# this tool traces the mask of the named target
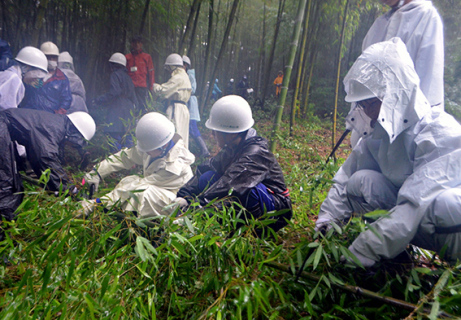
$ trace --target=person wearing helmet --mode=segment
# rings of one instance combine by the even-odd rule
[[[425,95],[431,105],[443,108],[444,104],[444,40],[442,19],[431,1],[417,0],[381,0],[382,3],[390,7],[389,11],[377,18],[367,33],[362,43],[362,51],[371,45],[378,42],[388,40],[394,37],[400,37],[407,47],[407,49],[414,63],[416,71],[420,79],[420,88]],[[357,144],[360,134],[354,130],[351,135],[351,144],[353,147]],[[351,110],[355,107],[352,105]]]
[[[215,100],[217,100],[221,94],[222,92],[222,91],[218,86],[219,79],[215,79],[215,81],[212,92],[212,98]]]
[[[58,62],[58,68],[66,75],[69,80],[72,97],[72,102],[70,107],[67,113],[72,113],[78,111],[88,112],[86,101],[86,93],[85,88],[82,81],[79,76],[75,73],[74,69],[74,65],[72,56],[67,51],[59,53]]]
[[[132,119],[131,111],[134,111],[137,104],[137,100],[133,83],[126,70],[126,57],[120,53],[114,53],[109,60],[111,70],[110,81],[110,88],[108,92],[94,99],[93,104],[107,107],[106,123],[111,125],[105,128],[105,132],[113,139],[113,146],[114,150],[119,151],[125,147],[132,147],[133,143],[129,132],[131,129],[128,125],[128,119]]]
[[[226,93],[226,95],[231,95],[235,94],[234,84],[234,80],[235,79],[231,78],[228,83]]]
[[[39,49],[31,47],[26,47],[21,49],[16,58],[16,64],[8,68],[7,70],[0,72],[0,110],[3,110],[13,108],[17,108],[21,101],[23,100],[25,92],[23,81],[29,81],[26,79],[39,78],[43,78],[47,72],[47,60],[44,54]]]
[[[151,56],[147,53],[143,52],[143,40],[141,36],[132,37],[130,52],[126,55],[127,63],[126,67],[129,75],[133,82],[138,101],[140,105],[143,109],[143,113],[147,112],[147,102],[149,98],[149,91],[152,90],[155,79],[155,72]]]
[[[94,120],[88,113],[78,112],[68,115],[54,114],[39,110],[11,108],[0,112],[0,147],[2,151],[0,158],[0,214],[8,220],[14,219],[16,210],[22,199],[22,195],[18,193],[23,189],[16,168],[16,161],[14,141],[26,147],[27,157],[36,175],[40,177],[46,169],[50,169],[49,179],[46,183],[46,189],[57,192],[68,189],[72,193],[76,193],[76,187],[68,187],[69,180],[61,164],[59,156],[59,146],[67,141],[83,147],[93,136],[96,128]]]
[[[69,81],[65,74],[57,67],[59,52],[58,46],[51,42],[46,42],[41,45],[40,49],[45,55],[47,59],[47,66],[48,74],[42,79],[37,79],[29,84],[26,81],[25,92],[25,96],[20,106],[24,108],[46,111],[52,113],[66,114],[72,103],[72,98]]]
[[[200,149],[200,156],[206,158],[210,156],[207,146],[201,135],[201,134],[197,125],[197,122],[200,121],[200,116],[197,97],[195,95],[197,85],[195,75],[195,69],[191,69],[191,62],[188,56],[183,55],[183,59],[184,67],[189,77],[191,84],[192,91],[191,92],[191,96],[187,104],[189,110],[190,116],[189,129],[189,133],[192,137]]]
[[[102,161],[90,172],[85,175],[84,183],[94,184],[96,192],[102,179],[115,172],[125,169],[129,169],[136,165],[143,167],[143,176],[134,175],[123,178],[112,191],[100,198],[94,200],[82,202],[84,215],[90,213],[96,204],[100,203],[109,206],[119,202],[125,211],[135,211],[140,218],[166,215],[171,213],[162,209],[173,202],[180,187],[184,185],[193,175],[190,165],[194,162],[195,158],[185,147],[182,138],[175,131],[174,124],[160,113],[152,112],[143,116],[139,121],[136,128],[137,145],[113,155]]]
[[[370,228],[360,233],[349,249],[366,268],[372,266],[381,259],[391,259],[403,252],[410,243],[439,253],[446,251],[442,257],[453,262],[461,258],[461,215],[459,203],[461,196],[461,127],[457,121],[440,108],[433,108],[419,87],[419,79],[411,57],[400,38],[394,38],[369,46],[355,62],[344,79],[347,102],[355,102],[356,113],[347,115],[347,121],[363,136],[333,179],[334,183],[320,209],[315,230],[328,230],[333,222],[341,226],[350,219],[353,213],[361,215],[378,209],[390,211],[387,215],[370,224]]]
[[[195,201],[204,206],[216,199],[227,200],[222,203],[230,206],[230,200],[240,202],[253,217],[258,219],[266,212],[284,210],[269,226],[276,232],[285,226],[292,216],[290,195],[284,181],[284,175],[274,155],[269,151],[267,140],[256,135],[256,130],[252,128],[254,122],[249,104],[241,97],[234,95],[228,95],[216,101],[211,109],[209,118],[206,123],[206,127],[212,130],[221,151],[206,163],[198,166],[195,176],[183,187],[178,191],[178,197],[175,201],[182,207],[186,207]],[[258,230],[258,235],[262,235],[262,230]]]
[[[276,89],[276,98],[278,98],[281,91],[283,81],[283,77],[284,75],[282,71],[279,71],[277,76],[273,83],[275,85]]]
[[[171,77],[167,82],[160,85],[155,83],[153,90],[155,95],[167,100],[167,106],[166,114],[175,124],[177,132],[182,138],[187,149],[189,145],[189,124],[190,116],[187,104],[192,92],[191,83],[183,65],[183,58],[178,54],[174,53],[167,56],[164,67],[166,71],[170,73]]]
[[[237,89],[238,95],[245,99],[249,98],[248,97],[248,92],[249,86],[248,79],[246,75],[244,75],[237,85]]]

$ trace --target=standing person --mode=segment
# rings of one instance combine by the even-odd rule
[[[54,114],[39,110],[19,109],[13,108],[0,112],[0,147],[2,151],[0,155],[0,215],[7,220],[14,219],[16,210],[22,199],[20,178],[15,169],[15,153],[13,140],[26,147],[27,157],[36,175],[40,177],[43,171],[50,168],[50,176],[46,186],[49,190],[57,192],[68,189],[73,193],[77,192],[75,187],[68,187],[68,177],[59,160],[59,146],[66,141],[82,146],[93,137],[96,129],[94,121],[89,114],[82,112],[77,112],[67,115]]]
[[[125,211],[135,211],[138,216],[143,218],[170,214],[171,212],[162,209],[174,201],[177,192],[193,175],[190,165],[194,162],[194,155],[189,152],[180,136],[176,134],[174,124],[164,116],[154,111],[143,116],[139,121],[136,128],[137,145],[111,156],[101,162],[89,173],[85,175],[85,182],[95,185],[96,192],[101,179],[113,173],[125,169],[129,169],[136,165],[143,167],[143,176],[134,175],[128,176],[122,179],[112,191],[104,196],[95,200],[82,202],[84,214],[90,213],[98,203],[108,206],[112,206],[116,203],[120,203]]]
[[[444,103],[444,46],[443,25],[440,16],[431,1],[423,0],[380,0],[391,8],[387,13],[377,18],[365,37],[362,44],[362,50],[375,43],[388,40],[394,37],[399,37],[406,45],[409,53],[414,63],[416,71],[420,79],[420,88],[427,98],[432,106],[437,106],[443,109]],[[352,147],[356,145],[358,138],[360,134],[353,130],[351,138]],[[351,109],[355,109],[353,105]]]
[[[278,98],[281,91],[283,80],[284,75],[282,71],[279,71],[277,76],[273,83],[275,85],[276,89],[276,98]]]
[[[250,107],[246,100],[236,95],[228,95],[215,102],[210,111],[210,116],[206,123],[206,127],[212,130],[221,151],[207,163],[199,166],[194,177],[183,187],[178,191],[178,198],[174,201],[184,208],[196,200],[203,206],[217,199],[226,199],[240,202],[250,215],[256,219],[260,218],[265,212],[287,210],[282,214],[273,218],[275,222],[269,225],[275,232],[285,226],[292,216],[291,203],[288,190],[285,184],[283,173],[274,155],[269,151],[267,140],[256,135],[256,131],[252,128],[254,121]],[[257,235],[261,235],[261,229]]]
[[[245,99],[247,99],[248,95],[248,90],[249,86],[248,79],[246,75],[244,75],[237,85],[237,89],[238,95]]]
[[[66,114],[72,103],[72,98],[69,81],[65,74],[57,66],[58,62],[59,50],[57,46],[52,42],[43,42],[40,49],[45,55],[48,61],[48,75],[41,81],[35,81],[32,85],[26,84],[25,96],[20,106],[26,108],[46,111],[51,113]]]
[[[219,79],[215,79],[215,81],[212,92],[212,98],[215,100],[217,100],[221,94],[222,92],[222,91],[218,86]]]
[[[143,108],[142,113],[147,112],[147,102],[149,99],[149,93],[152,89],[155,81],[155,72],[151,56],[147,53],[143,52],[143,39],[139,35],[131,39],[130,53],[126,54],[127,63],[126,67],[128,71],[128,74],[132,79],[135,89],[139,106]]]
[[[192,91],[191,92],[191,96],[187,104],[189,111],[190,115],[189,128],[189,133],[192,137],[200,149],[200,156],[205,158],[210,156],[207,146],[205,142],[202,137],[197,124],[200,120],[200,114],[198,106],[198,101],[195,95],[196,90],[197,86],[195,75],[195,69],[191,69],[191,62],[188,56],[183,55],[183,59],[184,67],[189,77],[191,84]]]
[[[74,65],[72,56],[67,52],[61,52],[58,58],[58,66],[61,70],[67,77],[69,80],[72,97],[72,102],[70,107],[67,113],[72,113],[78,111],[88,112],[86,104],[86,93],[85,88],[82,81],[78,75],[74,71]]]
[[[20,103],[23,99],[25,94],[25,88],[23,83],[23,79],[30,83],[39,79],[43,79],[48,72],[47,70],[48,62],[43,52],[36,48],[32,47],[23,47],[18,53],[15,59],[17,63],[13,65],[4,71],[0,72],[0,110],[3,110],[13,108],[17,108]]]
[[[228,83],[226,93],[226,95],[234,95],[235,93],[234,84],[234,80],[235,79],[231,78]]]
[[[360,233],[349,249],[365,267],[370,267],[380,260],[393,258],[405,250],[410,243],[442,254],[446,260],[455,261],[461,259],[461,178],[461,126],[455,119],[440,108],[433,108],[419,87],[419,79],[405,44],[398,38],[369,46],[355,62],[344,79],[347,102],[354,102],[362,117],[358,118],[348,115],[346,120],[355,126],[362,126],[364,121],[371,127],[359,142],[333,179],[334,183],[320,209],[316,225],[316,230],[324,230],[331,227],[332,222],[341,225],[349,220],[353,213],[362,215],[379,209],[389,211],[386,215],[373,222],[367,230]]]
[[[183,65],[183,58],[178,54],[174,53],[169,55],[166,59],[164,66],[165,69],[171,76],[167,82],[160,85],[155,82],[153,90],[156,95],[167,100],[167,104],[168,106],[166,112],[169,119],[173,121],[176,127],[176,131],[182,138],[187,149],[188,148],[189,142],[189,123],[190,115],[187,107],[187,103],[190,98],[192,89],[188,74],[186,72]]]
[[[109,125],[105,130],[114,140],[114,148],[118,151],[125,147],[133,147],[132,137],[129,133],[130,129],[128,125],[131,113],[135,108],[137,101],[133,83],[127,73],[126,66],[126,59],[124,55],[120,53],[114,53],[109,60],[111,70],[110,81],[110,87],[109,91],[95,99],[94,103],[103,105],[109,108],[106,120]]]

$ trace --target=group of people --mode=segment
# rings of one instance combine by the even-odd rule
[[[342,226],[354,215],[363,215],[378,209],[389,210],[388,214],[369,224],[369,228],[361,233],[349,248],[363,266],[370,267],[382,259],[391,259],[403,251],[411,243],[440,253],[450,262],[461,258],[461,166],[459,160],[461,149],[461,125],[443,110],[443,39],[441,19],[429,0],[381,0],[392,9],[374,23],[363,43],[363,52],[350,69],[344,80],[347,102],[353,103],[346,121],[358,137],[351,154],[335,176],[333,185],[320,209],[315,230],[324,233],[335,224]],[[197,106],[195,72],[188,57],[174,53],[167,56],[164,67],[170,74],[169,80],[162,84],[155,83],[153,66],[142,50],[139,38],[132,41],[132,52],[127,56],[117,52],[109,59],[112,70],[110,91],[96,100],[105,104],[119,94],[131,104],[146,103],[151,92],[165,101],[166,115],[145,111],[135,127],[136,141],[99,163],[85,175],[84,181],[98,189],[99,184],[111,173],[137,165],[143,168],[143,176],[134,175],[123,178],[112,191],[98,198],[81,202],[83,213],[87,215],[100,206],[108,207],[118,204],[142,218],[168,215],[175,206],[181,216],[193,203],[195,208],[202,208],[212,203],[215,207],[230,206],[236,201],[244,208],[242,221],[261,218],[268,212],[276,211],[281,214],[272,216],[269,223],[256,230],[257,236],[263,236],[267,228],[277,231],[284,227],[292,217],[291,201],[282,171],[274,155],[269,151],[267,141],[256,133],[251,109],[244,96],[227,95],[215,101],[205,125],[212,133],[221,151],[211,157],[197,127],[200,118]],[[81,146],[95,134],[94,120],[85,111],[70,112],[74,101],[69,80],[76,77],[65,75],[60,69],[73,71],[71,57],[67,54],[61,57],[55,46],[45,42],[41,50],[27,46],[18,53],[15,64],[0,74],[0,82],[14,89],[4,91],[0,89],[4,111],[0,112],[0,132],[4,153],[0,169],[0,212],[5,219],[14,219],[16,205],[21,202],[21,187],[16,178],[14,161],[17,151],[16,142],[24,146],[29,160],[37,172],[51,168],[50,190],[67,189],[65,173],[60,166],[57,152],[60,143],[65,140]],[[39,90],[47,92],[39,110],[17,109],[24,95],[24,82],[27,100],[40,94]],[[205,160],[193,173],[191,167],[196,158],[188,149],[189,133],[197,143]],[[283,77],[281,71],[275,82],[278,96]],[[129,77],[130,73],[137,73],[142,67],[146,71],[143,77]],[[111,103],[112,108],[122,110],[121,104]],[[44,124],[53,126],[53,130],[43,129]],[[34,90],[27,94],[28,86]]]

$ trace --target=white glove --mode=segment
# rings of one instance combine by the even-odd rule
[[[93,191],[97,192],[99,186],[100,180],[99,176],[96,171],[91,171],[93,172],[86,173],[83,179],[84,179],[84,182],[90,184],[88,185],[92,185],[92,183],[95,187],[95,190]],[[83,185],[83,180],[82,183]]]
[[[188,204],[187,200],[181,197],[178,197],[172,202],[175,203],[180,207],[178,208],[183,209],[187,207],[188,205]]]

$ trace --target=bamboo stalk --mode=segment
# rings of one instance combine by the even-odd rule
[[[371,298],[387,304],[408,310],[414,311],[418,306],[414,304],[401,300],[379,294],[370,290],[365,289],[357,286],[353,286],[345,284],[341,284],[329,282],[334,286],[345,291],[363,296],[364,297]],[[297,276],[292,271],[290,267],[274,262],[266,262],[265,265],[278,270],[286,272],[294,276]],[[299,273],[300,277],[318,282],[321,280],[321,277],[314,274],[303,271]],[[449,318],[455,318],[455,316],[445,312],[442,310],[438,316]],[[431,312],[426,308],[421,310],[425,313],[429,314]]]

